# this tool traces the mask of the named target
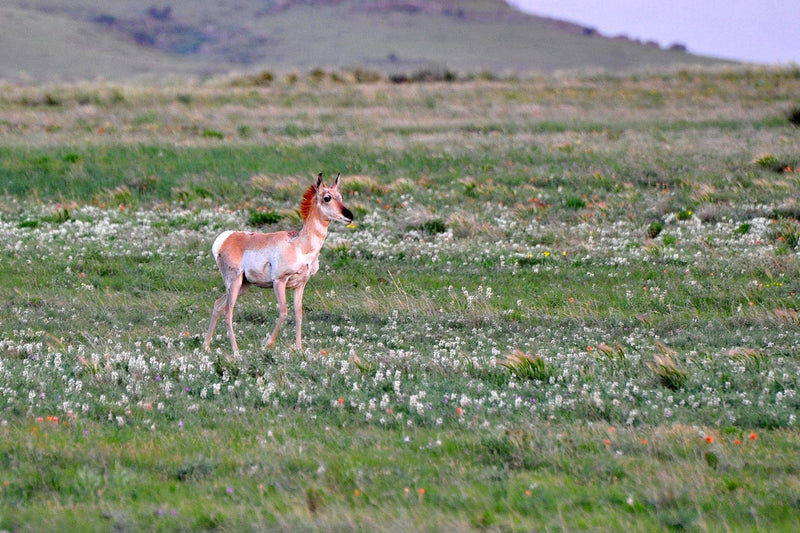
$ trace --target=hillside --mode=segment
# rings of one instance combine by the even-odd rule
[[[148,6],[136,0],[12,0],[0,10],[0,77],[13,80],[87,79],[97,78],[118,79],[142,75],[161,76],[172,74],[201,76],[266,68],[281,71],[322,67],[365,67],[385,73],[408,72],[435,65],[461,72],[483,71],[528,73],[578,69],[601,69],[613,72],[678,64],[709,64],[717,60],[631,41],[604,37],[590,29],[566,22],[524,14],[499,0],[273,0],[222,0],[199,7],[193,0],[172,0],[167,3]]]

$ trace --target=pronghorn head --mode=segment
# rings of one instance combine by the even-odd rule
[[[353,218],[352,212],[343,205],[341,195],[339,190],[340,176],[338,173],[332,186],[329,187],[324,184],[321,172],[317,177],[315,184],[309,187],[304,196],[301,206],[301,215],[304,220],[309,216],[313,205],[319,211],[325,221],[338,221],[348,224],[352,222]]]

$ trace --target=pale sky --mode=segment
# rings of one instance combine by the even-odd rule
[[[601,34],[609,36],[624,34],[631,38],[656,41],[664,47],[677,42],[685,44],[690,52],[720,58],[761,63],[800,64],[800,0],[536,0],[509,0],[510,3],[529,13],[554,17],[596,28]]]

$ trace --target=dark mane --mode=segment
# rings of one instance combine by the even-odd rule
[[[302,199],[300,209],[301,219],[305,222],[310,212],[317,189],[314,185],[310,185],[305,192]]]

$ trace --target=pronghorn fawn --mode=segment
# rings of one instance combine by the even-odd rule
[[[286,288],[293,289],[296,330],[296,346],[301,351],[302,302],[305,285],[318,270],[319,264],[318,258],[331,221],[339,221],[348,224],[353,220],[353,214],[343,205],[339,188],[339,174],[331,187],[325,186],[320,173],[315,182],[306,191],[303,197],[300,210],[303,226],[300,231],[282,231],[271,233],[260,233],[240,231],[225,231],[216,238],[212,247],[212,253],[221,272],[226,293],[215,302],[208,331],[204,341],[204,349],[208,351],[217,320],[224,311],[228,334],[234,354],[239,355],[232,322],[234,307],[238,297],[249,289],[251,285],[274,289],[279,311],[278,321],[266,345],[272,346],[287,315]]]

